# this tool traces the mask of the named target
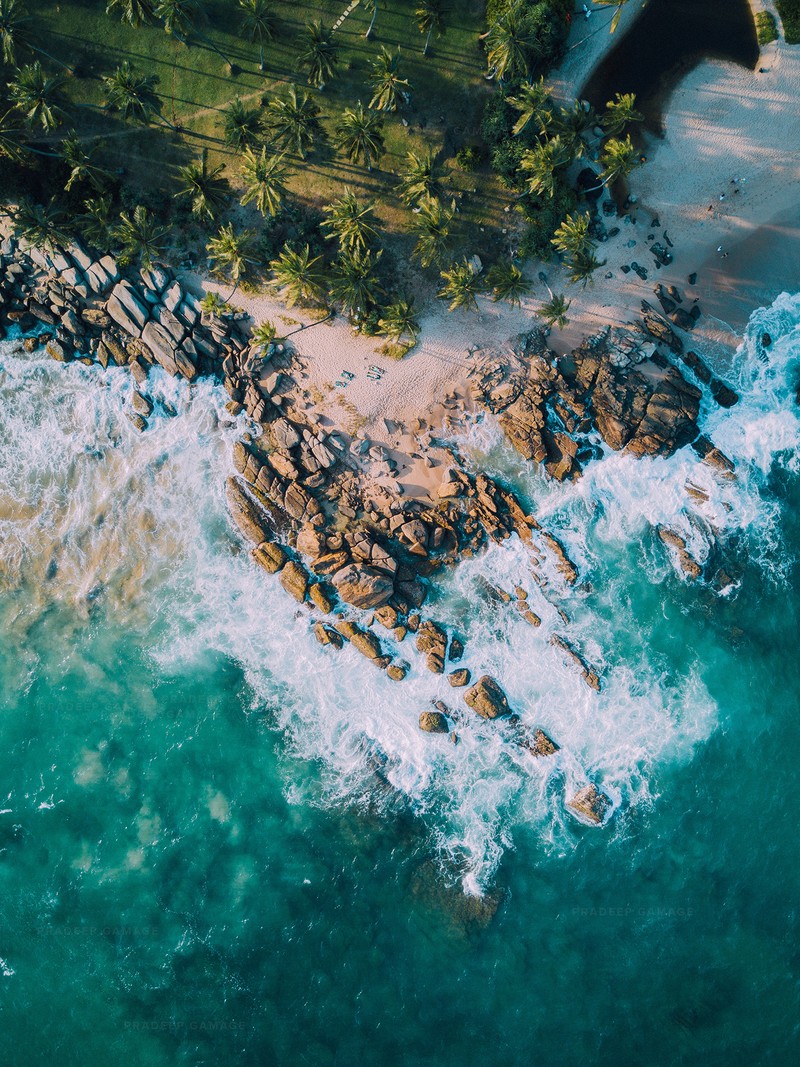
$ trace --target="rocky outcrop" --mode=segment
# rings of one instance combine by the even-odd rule
[[[447,644],[447,634],[443,629],[433,622],[429,620],[421,624],[418,630],[416,638],[417,650],[426,655],[426,662],[429,670],[440,674],[444,672]]]
[[[687,543],[683,537],[675,531],[667,527],[659,526],[656,531],[662,543],[672,551],[680,569],[689,580],[696,581],[702,577],[703,569],[699,562],[688,551]]]
[[[506,695],[497,681],[490,676],[485,675],[464,694],[465,703],[480,716],[486,719],[493,719],[510,714],[510,710]]]
[[[553,635],[550,639],[550,644],[564,653],[566,657],[576,665],[579,669],[582,677],[588,686],[598,692],[601,688],[599,676],[588,665],[583,658],[572,645],[563,638],[557,635]]]
[[[260,545],[269,540],[268,533],[268,519],[247,493],[239,480],[232,476],[226,480],[226,500],[230,514],[245,539],[256,545]]]
[[[423,711],[419,717],[419,725],[421,730],[431,733],[449,733],[449,726],[446,717],[439,711]]]
[[[367,566],[352,563],[335,571],[331,579],[340,598],[346,603],[358,608],[369,609],[376,608],[388,603],[394,592],[394,585],[391,579],[386,573]]]
[[[600,825],[612,806],[612,802],[607,795],[599,791],[594,784],[589,784],[578,791],[567,803],[568,808],[583,820],[595,825]]]

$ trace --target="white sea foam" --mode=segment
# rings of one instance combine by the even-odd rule
[[[34,357],[0,356],[0,430],[7,445],[0,460],[0,589],[24,591],[25,620],[55,597],[73,605],[79,626],[100,597],[111,612],[162,617],[170,625],[153,652],[165,672],[191,670],[195,659],[219,651],[241,663],[253,692],[252,711],[266,710],[296,753],[325,767],[323,800],[379,804],[403,795],[426,822],[441,850],[463,866],[468,891],[485,886],[520,825],[537,834],[544,850],[572,849],[582,836],[563,805],[566,798],[588,781],[597,782],[622,812],[653,801],[663,763],[686,760],[715,727],[717,709],[704,684],[700,652],[671,659],[652,638],[661,625],[675,625],[686,597],[651,529],[660,522],[679,529],[702,560],[714,538],[754,531],[769,565],[778,531],[778,511],[761,490],[773,462],[795,469],[798,422],[792,403],[800,303],[787,299],[758,316],[738,357],[737,382],[743,401],[730,412],[709,414],[705,429],[738,466],[738,480],[723,480],[686,448],[667,461],[611,455],[591,465],[579,482],[559,487],[528,468],[503,446],[488,421],[474,431],[471,445],[502,465],[532,499],[537,517],[563,540],[591,587],[567,588],[552,568],[543,591],[532,581],[530,553],[515,537],[447,574],[431,614],[467,637],[464,667],[499,678],[524,723],[542,727],[562,747],[555,757],[538,760],[511,743],[506,727],[477,718],[443,677],[430,674],[408,641],[399,646],[385,634],[386,647],[413,666],[405,683],[394,683],[349,647],[338,653],[319,647],[311,632],[310,617],[238,549],[225,517],[223,495],[232,439],[241,431],[223,411],[224,393],[204,381],[190,388],[156,372],[150,385],[157,406],[146,433],[137,434],[124,415],[132,385],[125,371],[54,365]],[[533,630],[510,605],[489,603],[480,588],[481,578],[507,588],[523,585],[543,625]],[[453,707],[459,743],[418,730],[418,715],[437,698]],[[571,642],[603,677],[602,692],[589,690],[573,663],[548,642],[555,633]],[[298,803],[320,801],[301,781],[287,781],[287,794]],[[765,363],[757,356],[755,340],[767,328],[776,340]],[[704,504],[686,495],[687,480],[709,497]]]

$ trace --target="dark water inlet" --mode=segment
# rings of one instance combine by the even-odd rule
[[[581,96],[600,110],[616,92],[636,94],[638,106],[645,116],[646,127],[655,133],[661,133],[663,111],[671,93],[680,79],[706,57],[730,61],[754,70],[760,57],[753,16],[748,0],[650,0],[629,31],[623,36],[596,69],[582,89]]]

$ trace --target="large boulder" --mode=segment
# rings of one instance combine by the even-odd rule
[[[432,733],[449,733],[449,726],[446,718],[440,711],[423,711],[419,717],[419,725],[421,730]]]
[[[268,523],[265,515],[248,495],[239,479],[230,476],[226,482],[226,501],[232,518],[245,538],[255,545],[260,545],[264,542],[269,540],[267,530]]]
[[[482,717],[486,719],[494,719],[498,717],[508,715],[510,711],[506,695],[497,681],[490,676],[486,675],[481,677],[477,683],[467,690],[464,696],[465,701],[469,707]]]
[[[308,575],[303,566],[297,561],[289,560],[282,569],[280,576],[281,583],[287,592],[301,604],[305,601],[308,585]]]
[[[351,563],[337,571],[332,577],[332,581],[341,599],[352,606],[365,609],[377,608],[387,603],[394,593],[394,584],[386,574],[369,567]]]
[[[596,825],[600,825],[603,821],[607,812],[612,806],[612,802],[608,796],[598,790],[594,784],[590,784],[580,790],[567,802],[567,806],[571,811],[582,819]]]

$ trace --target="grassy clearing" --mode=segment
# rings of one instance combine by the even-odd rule
[[[36,17],[40,47],[75,70],[66,87],[72,107],[69,122],[81,137],[101,142],[101,161],[119,176],[130,200],[144,200],[163,215],[168,214],[178,168],[207,148],[211,166],[221,162],[235,192],[240,185],[240,160],[223,144],[220,126],[222,109],[237,96],[258,109],[293,83],[305,87],[305,78],[294,69],[303,26],[314,17],[331,26],[346,7],[345,0],[276,4],[283,25],[279,37],[265,46],[265,73],[259,71],[259,46],[245,41],[240,32],[240,11],[235,0],[209,0],[209,19],[187,45],[168,36],[160,25],[132,28],[105,13],[105,0],[54,3],[30,1],[27,9]],[[428,56],[421,54],[425,39],[416,26],[415,0],[384,0],[370,41],[363,38],[371,17],[363,3],[345,21],[335,37],[341,53],[337,73],[321,93],[312,89],[328,138],[303,161],[288,154],[292,170],[287,186],[292,197],[306,208],[317,209],[341,193],[345,184],[377,202],[376,213],[402,260],[410,247],[411,214],[394,193],[408,151],[432,149],[447,169],[445,195],[455,197],[459,207],[461,239],[455,250],[497,255],[506,244],[501,231],[508,223],[507,209],[512,199],[486,167],[468,174],[454,164],[457,151],[479,139],[480,117],[491,88],[484,78],[485,58],[479,40],[484,18],[484,0],[467,0],[451,8],[444,37],[432,37]],[[382,45],[401,49],[401,74],[411,83],[412,101],[397,114],[385,114],[386,153],[372,172],[346,161],[329,141],[343,108],[370,99],[370,65]],[[156,74],[163,118],[183,128],[179,135],[162,126],[136,127],[103,110],[105,95],[101,78],[125,59],[141,72]],[[236,225],[264,226],[259,215],[232,205]],[[182,239],[200,249],[205,235],[187,220]],[[63,128],[50,139],[60,141]],[[55,73],[58,65],[43,61]]]
[[[760,46],[768,44],[778,39],[778,35],[777,28],[774,16],[770,12],[762,11],[756,14],[755,19],[757,34],[757,39]]]
[[[782,22],[785,40],[789,44],[796,44],[800,43],[800,0],[776,0],[776,6]]]

